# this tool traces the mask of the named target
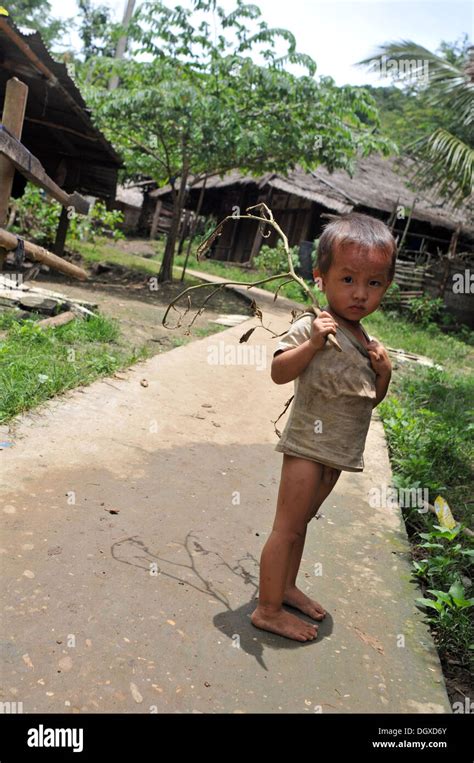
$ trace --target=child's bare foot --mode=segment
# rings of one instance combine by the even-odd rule
[[[297,641],[306,641],[316,639],[318,626],[307,623],[298,617],[283,610],[270,614],[257,608],[251,615],[251,621],[253,625],[257,627]]]
[[[322,606],[317,602],[309,597],[296,587],[294,587],[285,591],[283,602],[284,603],[300,610],[300,611],[316,620],[320,620],[324,619],[326,612]]]

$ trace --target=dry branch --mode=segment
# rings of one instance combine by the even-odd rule
[[[308,287],[304,280],[295,273],[289,249],[287,236],[275,220],[271,211],[264,202],[246,208],[246,212],[250,214],[252,210],[260,209],[260,214],[230,215],[224,218],[211,233],[199,246],[197,250],[197,260],[201,259],[217,237],[221,236],[226,223],[230,220],[235,221],[248,219],[259,223],[263,237],[267,238],[271,232],[265,233],[267,226],[272,227],[282,239],[288,262],[288,272],[275,275],[255,282],[227,281],[222,282],[217,285],[206,283],[190,287],[182,291],[168,306],[163,317],[162,324],[165,328],[176,328],[181,327],[182,321],[191,308],[190,292],[197,289],[213,287],[213,292],[205,299],[204,303],[194,316],[191,322],[187,327],[188,331],[198,316],[204,311],[206,305],[216,293],[226,286],[237,285],[241,287],[245,286],[249,289],[274,280],[285,279],[280,285],[274,297],[276,301],[280,288],[286,283],[295,282],[301,286],[311,300],[316,315],[320,314],[321,310],[314,294]],[[186,296],[187,306],[183,313],[179,313],[177,325],[171,327],[165,323],[170,309],[177,310],[175,304]],[[339,351],[343,351],[334,335],[329,334],[327,340]],[[254,301],[251,306],[256,316],[261,320],[263,314]],[[243,335],[239,341],[246,341],[254,330]],[[261,327],[269,330],[261,321]]]

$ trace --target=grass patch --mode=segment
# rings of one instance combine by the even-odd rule
[[[144,348],[130,348],[121,342],[118,325],[115,321],[100,315],[84,320],[76,320],[61,327],[41,329],[36,323],[42,316],[32,314],[32,318],[19,321],[13,311],[0,314],[0,328],[7,332],[0,344],[0,421],[5,422],[22,412],[28,410],[66,390],[89,383],[100,377],[113,373],[149,356],[149,352]]]
[[[474,369],[474,348],[472,344],[474,333],[463,329],[462,338],[453,335],[449,335],[442,331],[437,325],[432,323],[427,326],[420,326],[398,315],[379,310],[363,320],[363,324],[369,334],[376,336],[384,345],[429,357],[435,362],[454,372],[463,373]]]
[[[118,245],[111,243],[109,239],[99,239],[93,242],[74,242],[74,250],[81,254],[86,264],[90,264],[98,262],[118,265],[128,269],[135,270],[152,275],[156,275],[158,271],[160,262],[156,257],[147,258],[121,251]]]
[[[133,271],[137,271],[152,276],[157,276],[160,268],[162,255],[158,253],[152,257],[146,258],[136,254],[131,254],[120,249],[120,244],[111,243],[110,239],[104,238],[99,238],[92,242],[74,241],[74,251],[78,252],[82,256],[85,263],[90,265],[97,262],[105,263],[122,267]],[[201,283],[198,279],[186,276],[183,288]],[[173,269],[173,275],[175,279],[179,278],[183,269],[175,265]]]

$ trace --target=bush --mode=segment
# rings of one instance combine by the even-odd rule
[[[384,425],[392,458],[392,464],[396,475],[404,478],[406,488],[416,482],[429,489],[432,501],[441,490],[450,490],[448,502],[468,500],[468,484],[473,475],[472,468],[474,456],[472,411],[474,407],[474,383],[468,376],[456,376],[435,368],[418,368],[398,378],[395,383],[398,398],[390,397],[379,405],[379,409]]]
[[[288,272],[288,259],[282,242],[280,239],[275,247],[270,247],[266,245],[262,246],[258,255],[254,260],[254,264],[257,269],[265,271],[270,275],[274,275]],[[297,245],[290,248],[290,254],[294,269],[299,268],[299,258],[298,254],[299,248]]]
[[[444,306],[444,301],[440,298],[431,298],[425,295],[421,297],[417,297],[410,300],[408,307],[408,311],[415,322],[426,327],[429,323],[436,321],[439,317]]]
[[[454,529],[448,529],[437,524],[433,513],[421,514],[417,508],[402,509],[408,529],[420,540],[415,546],[414,574],[422,584],[425,596],[416,601],[427,611],[428,620],[433,627],[436,642],[443,656],[453,655],[464,664],[468,665],[472,651],[473,630],[471,613],[474,599],[468,597],[472,587],[472,551],[462,530],[463,525],[472,525],[472,513],[470,507],[474,454],[472,411],[474,407],[474,381],[468,376],[451,374],[435,368],[418,368],[395,378],[397,398],[391,396],[380,404],[379,408],[387,437],[394,474],[393,481],[396,488],[428,490],[431,505],[439,493],[448,502],[458,523]]]
[[[24,195],[14,202],[16,209],[16,219],[11,231],[34,240],[45,246],[51,245],[54,241],[62,207],[57,201],[48,199],[44,191],[31,184],[27,184]],[[73,211],[68,230],[68,241],[94,241],[96,237],[107,236],[115,239],[124,238],[123,232],[117,227],[123,222],[123,214],[117,210],[108,211],[102,201],[97,201],[90,207],[88,215],[79,215]]]

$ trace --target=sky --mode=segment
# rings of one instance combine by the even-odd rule
[[[341,0],[256,0],[255,4],[260,8],[263,18],[269,26],[282,27],[290,30],[296,38],[298,51],[309,54],[318,64],[317,75],[332,76],[337,85],[351,84],[358,85],[366,83],[376,85],[389,84],[389,80],[382,80],[377,75],[354,66],[354,62],[372,55],[383,42],[405,39],[412,40],[431,50],[436,50],[442,40],[453,42],[466,34],[474,41],[474,4],[469,0]],[[77,10],[76,0],[50,0],[54,16],[62,17],[75,17]],[[113,8],[117,21],[122,17],[126,1],[99,0],[96,4],[105,4]],[[235,9],[235,0],[220,0],[219,4],[227,10]],[[190,0],[180,0],[181,5],[190,7]],[[303,73],[301,69],[288,68],[295,73]],[[164,0],[166,5],[173,6],[172,2]],[[71,41],[73,45],[77,44],[72,36]]]

